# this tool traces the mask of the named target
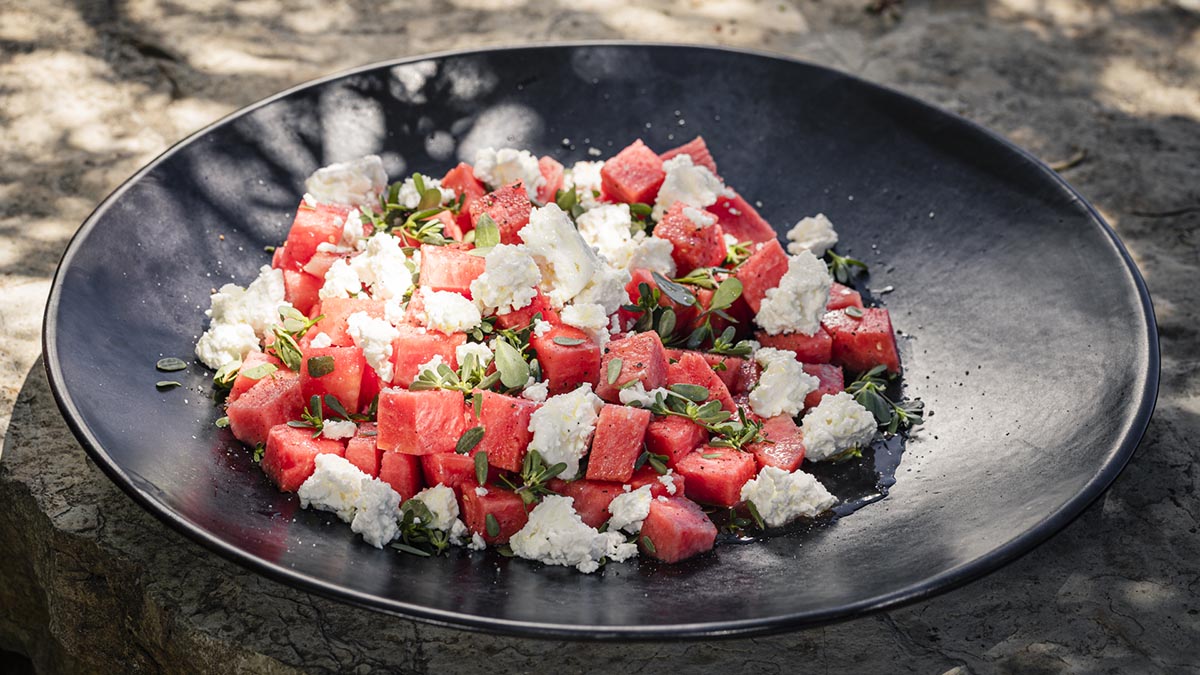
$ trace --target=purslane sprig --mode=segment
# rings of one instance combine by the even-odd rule
[[[393,183],[381,197],[378,209],[365,208],[360,213],[364,225],[370,225],[375,232],[386,232],[402,235],[407,239],[430,245],[446,245],[450,240],[446,238],[443,223],[435,217],[442,211],[447,209],[456,214],[462,203],[462,195],[449,205],[442,205],[442,193],[438,188],[427,186],[421,173],[414,173],[411,178],[420,197],[416,208],[408,208],[399,202],[399,194],[403,181]]]
[[[433,555],[439,555],[450,548],[449,536],[446,532],[427,525],[435,520],[432,513],[420,499],[410,498],[400,506],[400,534],[390,545],[397,550],[422,557],[429,557]]]
[[[669,415],[683,417],[704,428],[714,436],[708,443],[713,446],[741,450],[753,443],[768,442],[762,434],[762,423],[748,418],[740,406],[736,420],[728,411],[723,409],[720,400],[707,400],[709,393],[705,387],[688,384],[674,384],[665,391],[657,393],[654,401],[648,408],[652,413],[662,416]]]
[[[858,276],[868,273],[869,269],[865,262],[848,256],[841,256],[831,249],[826,252],[825,256],[829,272],[838,283],[851,284]]]
[[[871,412],[877,421],[879,428],[889,434],[905,431],[924,422],[924,402],[918,399],[895,402],[886,395],[886,389],[889,379],[896,377],[887,375],[886,366],[880,365],[867,371],[846,387],[846,391],[852,395],[858,403]]]
[[[276,338],[274,342],[266,348],[266,352],[275,356],[290,370],[294,372],[300,372],[303,355],[297,341],[302,338],[314,325],[324,318],[324,314],[310,319],[291,306],[284,306],[279,308],[279,312],[282,322],[272,327],[272,332]]]
[[[519,475],[520,485],[505,475],[501,475],[499,480],[506,487],[512,490],[519,495],[527,506],[542,497],[552,493],[548,486],[549,482],[560,475],[568,466],[562,462],[547,466],[539,451],[531,448],[526,454],[522,464],[522,469]]]

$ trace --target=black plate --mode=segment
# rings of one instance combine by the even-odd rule
[[[1152,308],[1143,281],[1111,229],[1079,195],[1043,164],[985,129],[903,95],[820,67],[751,53],[689,47],[591,44],[460,53],[377,65],[290,90],[230,116],[172,148],[122,186],[92,214],[69,245],[55,279],[45,318],[45,361],[60,408],[84,447],[111,478],[151,512],[208,548],[280,581],[351,602],[435,622],[513,633],[608,638],[760,633],[842,618],[929,596],[991,571],[1022,554],[1068,523],[1109,485],[1132,454],[1150,418],[1157,390],[1159,355]],[[484,145],[525,147],[569,161],[588,158],[591,147],[608,156],[637,137],[663,150],[698,134],[707,138],[725,177],[782,229],[808,213],[825,212],[837,225],[846,246],[872,263],[872,288],[896,287],[884,297],[900,332],[910,394],[924,399],[933,415],[906,451],[887,499],[825,526],[747,546],[729,546],[680,566],[617,564],[596,575],[463,552],[429,561],[371,548],[323,514],[304,511],[269,485],[241,447],[212,425],[220,411],[206,398],[208,373],[196,365],[182,375],[188,390],[156,392],[154,363],[162,355],[188,356],[203,328],[210,289],[228,280],[249,281],[287,231],[305,176],[324,163],[370,152],[382,153],[393,176],[419,169],[437,175]]]

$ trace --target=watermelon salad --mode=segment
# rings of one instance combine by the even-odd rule
[[[211,295],[210,325],[195,345],[198,359],[211,368],[227,414],[217,422],[250,448],[268,479],[307,507],[333,512],[371,545],[429,557],[459,546],[577,568],[584,573],[641,555],[671,564],[710,551],[725,532],[758,534],[828,514],[838,501],[804,466],[853,458],[880,435],[901,433],[921,420],[921,403],[888,397],[902,369],[889,313],[854,289],[867,266],[833,250],[840,237],[826,216],[804,217],[787,234],[786,248],[756,208],[724,182],[702,137],[660,155],[638,140],[605,161],[560,162],[516,148],[486,149],[437,178],[416,173],[391,184],[377,155],[328,166],[311,175],[286,240],[246,288],[228,283]]]

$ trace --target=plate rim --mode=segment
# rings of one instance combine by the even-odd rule
[[[758,49],[682,43],[623,40],[541,41],[537,42],[432,52],[378,61],[315,78],[287,88],[231,112],[180,139],[126,179],[94,208],[69,240],[55,270],[43,315],[41,358],[52,394],[72,434],[104,474],[145,510],[192,541],[242,567],[285,585],[371,610],[442,626],[528,638],[657,641],[666,638],[728,638],[773,634],[837,622],[903,606],[959,588],[1001,568],[1039,546],[1079,517],[1113,482],[1131,459],[1146,432],[1157,401],[1161,369],[1161,357],[1154,306],[1144,279],[1123,242],[1094,206],[1059,174],[1034,155],[993,130],[949,110],[893,88],[850,73],[785,54]],[[1114,445],[1115,452],[1074,496],[1016,537],[970,561],[900,589],[829,609],[788,613],[752,619],[674,624],[627,626],[551,623],[508,619],[437,609],[358,591],[295,572],[228,543],[187,520],[135,484],[132,478],[110,457],[87,426],[64,382],[57,346],[57,322],[64,272],[101,217],[139,180],[165,160],[213,130],[294,93],[368,71],[422,61],[501,52],[585,48],[659,48],[722,53],[781,61],[844,78],[912,105],[927,113],[945,116],[1017,154],[1081,206],[1119,254],[1139,295],[1146,340],[1147,361],[1137,363],[1145,378],[1137,408]]]

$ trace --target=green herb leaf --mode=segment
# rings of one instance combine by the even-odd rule
[[[224,416],[215,420],[215,425],[219,428],[227,428],[230,423],[229,416]]]
[[[308,375],[318,379],[335,371],[335,362],[333,356],[329,355],[312,357],[307,359]]]
[[[660,291],[674,302],[682,306],[687,307],[695,305],[697,301],[695,295],[684,286],[668,279],[657,272],[652,272],[652,276]]]
[[[476,480],[478,484],[482,486],[487,484],[488,473],[489,471],[487,451],[481,451],[474,456],[474,467]]]
[[[497,339],[495,343],[494,360],[504,386],[510,388],[523,387],[529,380],[529,365],[514,346],[504,339]]]
[[[703,453],[700,457],[707,459],[716,459],[722,456],[720,453]]]
[[[485,518],[485,527],[488,535],[493,538],[498,537],[500,533],[500,526],[494,514],[488,513]]]
[[[485,213],[478,220],[475,227],[475,245],[477,250],[480,249],[488,250],[500,244],[500,232],[499,227],[492,217]]]
[[[631,215],[638,218],[644,218],[652,214],[652,207],[648,204],[636,202],[629,204]]]
[[[644,547],[647,551],[653,555],[657,553],[655,546],[649,536],[642,535],[641,542]]]
[[[274,330],[277,339],[268,349],[278,357],[288,369],[294,372],[299,372],[303,356],[302,352],[294,338],[281,327],[277,326]]]
[[[619,377],[623,367],[623,359],[619,357],[614,357],[608,362],[606,373],[606,380],[609,385],[614,385]]]
[[[274,364],[266,362],[241,371],[240,375],[253,380],[259,380],[276,372],[279,368]]]
[[[455,448],[455,452],[459,454],[468,454],[477,446],[484,436],[485,430],[484,426],[477,426],[465,431],[456,444]],[[486,479],[486,467],[484,474]]]
[[[700,403],[707,401],[710,395],[708,389],[699,385],[682,383],[678,384],[670,385],[669,389],[693,402]]]
[[[348,412],[337,397],[331,394],[325,394],[323,398],[325,406],[332,410],[337,416],[345,420],[351,421],[352,416]]]
[[[172,372],[186,370],[189,365],[184,361],[174,357],[167,357],[157,361],[156,365],[156,369],[163,372]]]
[[[182,383],[175,381],[158,381],[155,385],[157,389],[162,390],[168,390],[177,387],[183,386]]]
[[[844,308],[844,313],[848,316],[855,318],[861,318],[865,315],[862,309],[856,306],[852,305]]]
[[[562,336],[556,336],[551,340],[556,344],[563,346],[575,346],[586,343],[588,340],[581,338],[573,338]]]
[[[713,295],[708,310],[712,312],[726,309],[732,306],[735,301],[741,296],[743,289],[742,283],[736,277],[729,277],[720,283]]]
[[[237,376],[242,365],[242,361],[238,360],[227,363],[217,370],[213,378],[214,385],[219,389],[230,389]]]
[[[842,256],[836,253],[831,249],[826,252],[827,264],[830,273],[837,282],[844,284],[850,284],[857,277],[868,272],[868,265],[862,261],[846,256]]]
[[[394,541],[389,545],[393,548],[402,552],[421,557],[431,557],[430,553],[415,547],[411,546],[399,541]]]
[[[755,504],[750,500],[746,500],[746,506],[757,527],[761,530],[765,530],[766,528],[765,524]]]
[[[257,464],[261,462],[265,454],[265,444],[259,443],[254,447],[252,456],[252,460]]]

